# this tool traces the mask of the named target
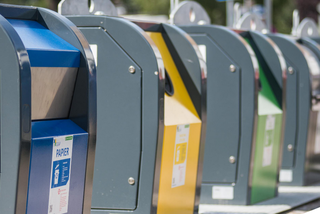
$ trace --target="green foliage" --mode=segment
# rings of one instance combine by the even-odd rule
[[[170,4],[170,0],[123,0],[119,1],[113,1],[116,3],[121,2],[126,8],[128,13],[133,14],[141,13],[142,14],[147,14],[156,15],[161,14],[161,15],[165,14],[167,15],[169,14]]]
[[[224,2],[218,2],[214,0],[209,0],[211,1],[205,0],[195,0],[199,3],[205,8],[207,12],[211,19],[211,23],[219,25],[226,25],[226,3]]]
[[[292,17],[293,11],[297,8],[296,4],[296,0],[273,0],[273,24],[278,33],[282,33],[289,34],[291,33],[292,25]],[[258,4],[263,4],[264,0],[256,0],[257,5]]]
[[[31,6],[46,7],[47,9],[48,5],[48,2],[50,1],[42,0],[0,0],[0,3],[14,4],[17,5],[26,5]]]
[[[120,3],[126,7],[128,13],[135,14],[139,13],[150,14],[155,15],[164,14],[168,15],[170,8],[170,0],[114,0],[115,4]],[[291,32],[292,24],[292,12],[296,7],[295,0],[273,0],[273,20],[274,28],[279,32],[287,34]],[[205,8],[210,17],[213,24],[226,25],[226,2],[218,2],[215,0],[195,0],[198,2]],[[264,0],[256,0],[255,2],[258,4],[263,4]],[[243,3],[243,0],[237,0],[235,2]]]
[[[297,9],[296,8],[295,2],[292,0],[276,0],[275,3],[276,3],[273,7],[274,12],[273,15],[273,22],[278,32],[283,33],[291,33],[292,25],[292,18],[293,10]]]

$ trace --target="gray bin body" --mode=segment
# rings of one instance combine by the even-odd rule
[[[273,46],[269,39],[260,33],[249,31],[238,34],[224,27],[212,25],[202,26],[185,25],[187,26],[179,26],[190,35],[195,40],[206,59],[208,69],[207,86],[207,125],[206,144],[204,158],[203,175],[200,204],[221,204],[246,205],[251,203],[251,187],[253,167],[254,160],[253,156],[255,149],[255,140],[257,125],[257,105],[259,88],[258,61],[268,73],[268,81],[274,83],[272,89],[277,98],[279,106],[283,107],[285,78],[284,79],[285,66],[281,63],[282,55]],[[233,188],[233,195],[229,195],[223,199],[213,198],[213,192],[216,186],[229,188]],[[251,40],[255,46],[251,48],[244,38]],[[279,156],[279,166],[281,158]]]
[[[283,152],[283,159],[280,174],[280,179],[281,185],[299,186],[308,185],[319,181],[319,171],[311,168],[317,161],[317,153],[314,151],[315,147],[316,132],[318,113],[318,103],[311,100],[316,100],[318,90],[319,74],[315,74],[319,71],[319,50],[315,50],[315,45],[304,41],[297,42],[294,38],[279,34],[270,34],[269,36],[278,46],[281,50],[285,58],[288,67],[287,78],[287,85],[286,89],[287,93],[287,113],[285,134]]]
[[[97,112],[98,116],[97,127],[97,139],[93,185],[92,206],[91,213],[152,213],[156,212],[157,196],[158,189],[164,124],[164,69],[162,59],[159,52],[145,32],[133,23],[122,18],[90,15],[92,16],[67,16],[70,20],[78,26],[88,41],[94,53],[97,66]],[[129,178],[134,178],[134,184],[129,184]]]

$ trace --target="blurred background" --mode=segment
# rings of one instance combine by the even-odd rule
[[[291,32],[292,24],[292,14],[294,9],[298,9],[301,20],[306,17],[311,17],[318,23],[318,19],[317,4],[319,4],[320,0],[273,0],[273,27],[275,31],[288,34]],[[118,9],[119,15],[135,15],[140,14],[157,16],[159,21],[163,21],[167,20],[170,9],[170,0],[112,0]],[[212,24],[226,25],[226,2],[219,2],[215,0],[194,0],[201,4],[207,11],[211,18]],[[57,6],[60,0],[0,0],[0,3],[4,3],[45,7],[57,11]],[[252,3],[256,5],[254,8],[255,10],[264,9],[258,5],[263,5],[263,0],[256,0]],[[235,0],[235,2],[244,2]]]

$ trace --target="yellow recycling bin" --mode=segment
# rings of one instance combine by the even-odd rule
[[[192,214],[197,207],[196,196],[197,178],[199,180],[198,171],[203,171],[198,169],[199,155],[199,150],[201,142],[201,131],[202,123],[194,104],[189,94],[186,86],[176,65],[175,59],[171,54],[162,33],[158,32],[147,32],[152,39],[161,53],[166,71],[166,78],[169,79],[173,93],[165,94],[164,126],[165,125],[164,131],[162,155],[159,190],[157,214]]]

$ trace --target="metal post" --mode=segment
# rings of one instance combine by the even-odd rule
[[[227,19],[227,26],[229,27],[233,27],[234,17],[234,13],[233,9],[234,5],[234,0],[229,0],[231,1],[226,1],[226,5]]]
[[[298,10],[297,9],[293,11],[293,24],[292,31],[292,35],[296,36],[297,34],[297,29],[299,25],[300,21],[300,18]]]
[[[267,27],[267,28],[271,33],[272,31],[272,0],[264,0],[265,11],[266,11],[265,13],[266,17],[265,15],[265,20]]]
[[[317,5],[317,11],[319,15],[318,15],[318,28],[320,28],[320,3]],[[319,29],[318,29],[319,30]]]

